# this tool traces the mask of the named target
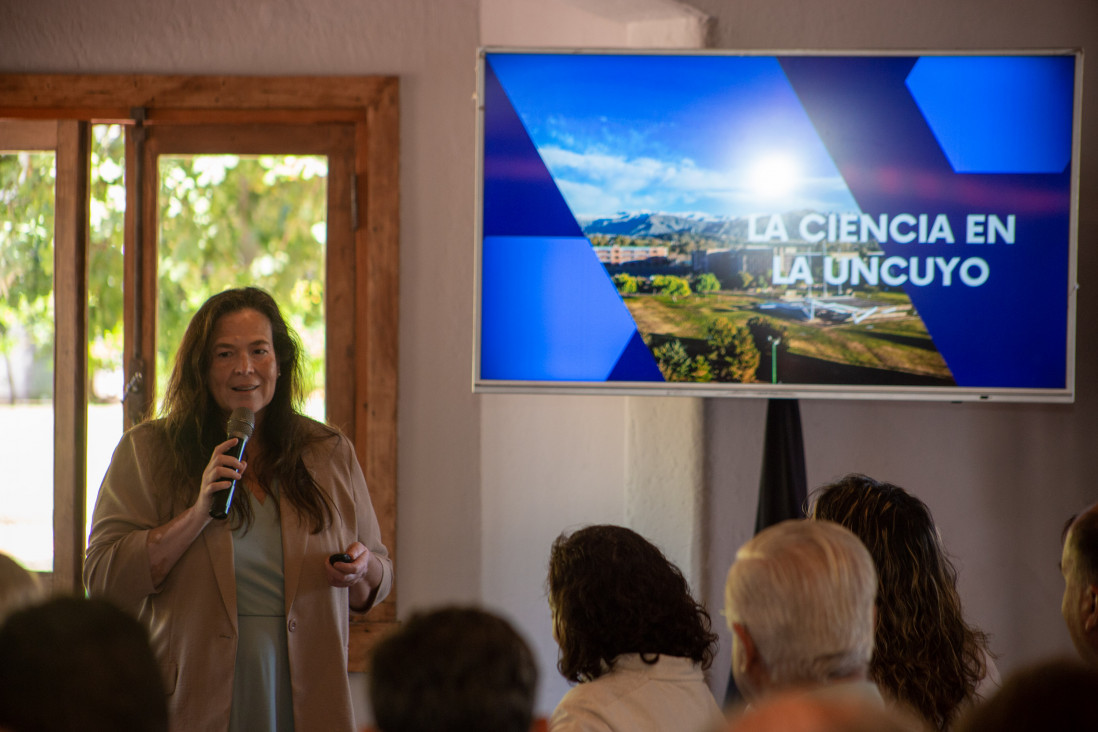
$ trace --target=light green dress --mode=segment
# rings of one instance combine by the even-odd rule
[[[238,495],[251,501],[254,520],[247,530],[233,530],[233,543],[239,634],[234,679],[230,732],[293,732],[294,728],[285,607],[282,541],[276,494],[271,491],[262,503],[241,485]]]

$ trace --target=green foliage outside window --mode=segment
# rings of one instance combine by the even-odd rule
[[[162,394],[174,352],[193,313],[211,295],[233,286],[256,285],[271,292],[305,345],[308,384],[319,389],[323,384],[327,163],[323,157],[217,155],[160,159],[160,227],[157,332],[157,394]],[[53,283],[54,153],[22,152],[0,155],[0,356],[9,362],[16,348],[31,351],[38,387],[32,398],[51,397],[54,341]],[[125,209],[124,142],[121,125],[93,125],[89,253],[89,380],[101,372],[121,369],[123,329],[122,236]],[[2,390],[14,397],[14,387]]]
[[[269,290],[306,346],[306,373],[311,387],[323,385],[325,240],[326,222],[327,168],[324,158],[220,155],[183,158],[161,158],[158,350],[157,354],[158,394],[162,394],[175,350],[191,317],[208,297],[227,288],[250,285]]]
[[[5,390],[13,403],[16,399],[12,357],[16,348],[28,347],[36,360],[48,359],[49,369],[38,370],[38,379],[30,385],[29,398],[50,398],[52,394],[54,231],[54,206],[53,183],[55,175],[53,152],[21,152],[0,155],[0,252],[0,352],[5,361],[8,383]]]

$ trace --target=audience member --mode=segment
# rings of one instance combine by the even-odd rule
[[[106,601],[63,596],[14,612],[0,628],[0,728],[17,732],[165,732],[168,728],[167,702],[161,676],[144,627],[137,620]]]
[[[549,720],[551,732],[689,732],[712,729],[724,724],[723,716],[704,679],[703,670],[711,664],[717,642],[707,611],[692,597],[681,571],[647,540],[625,527],[597,524],[557,538],[551,549],[547,582],[554,634],[560,648],[558,669],[565,678],[578,684],[566,693]]]
[[[1074,645],[1081,658],[1088,664],[1098,666],[1098,503],[1069,521],[1064,538],[1060,567],[1065,583],[1062,605],[1062,614]]]
[[[866,676],[873,650],[874,608],[877,580],[871,556],[853,533],[833,523],[788,520],[766,528],[739,549],[725,584],[725,615],[733,632],[732,669],[737,686],[752,705],[777,691],[820,689],[826,686],[830,695],[865,697],[881,704],[881,697]]]
[[[843,695],[835,696],[819,693],[794,692],[778,693],[748,708],[740,715],[733,715],[727,732],[927,732],[921,721],[894,708],[886,707],[876,700]]]
[[[1009,675],[1003,685],[991,698],[969,710],[962,717],[956,732],[1089,732],[1095,729],[1095,712],[1098,699],[1098,668],[1067,659],[1042,662]]]
[[[948,730],[962,710],[999,682],[989,651],[987,634],[965,622],[956,585],[957,574],[946,553],[927,505],[898,486],[853,473],[819,490],[810,513],[811,518],[833,521],[853,531],[865,544],[873,558],[879,578],[875,651],[869,674],[888,701],[914,709],[935,729]]]
[[[505,619],[475,608],[449,607],[414,615],[397,630],[382,640],[374,650],[368,690],[378,732],[529,732],[532,728],[537,678],[536,664],[529,646]]]
[[[45,590],[35,575],[27,570],[10,556],[0,553],[0,624],[2,624],[6,616],[19,609],[44,599],[45,595]]]

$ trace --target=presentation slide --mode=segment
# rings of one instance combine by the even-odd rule
[[[1076,53],[944,55],[755,55],[655,53],[550,53],[482,51],[480,85],[477,385],[513,384],[687,387],[702,395],[707,387],[805,391],[821,385],[828,396],[876,394],[943,399],[981,396],[1070,399],[1073,350]]]

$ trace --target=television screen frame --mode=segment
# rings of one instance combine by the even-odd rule
[[[474,255],[473,392],[518,393],[1073,403],[1074,399],[1083,53],[1081,49],[885,50],[664,50],[482,47],[477,52]],[[815,201],[825,201],[823,190],[837,191],[826,207],[757,206],[737,212],[629,208],[572,212],[573,202],[595,201],[607,189],[592,172],[553,173],[581,169],[576,152],[559,143],[590,134],[584,159],[635,172],[640,164],[659,165],[655,148],[667,149],[677,141],[655,139],[651,126],[662,125],[681,138],[714,123],[707,106],[723,104],[721,122],[744,132],[758,101],[774,97],[790,115],[765,121],[786,140],[805,140],[800,161],[816,156],[800,180],[818,182]],[[682,339],[641,329],[625,305],[627,279],[615,286],[611,273],[632,276],[651,292],[654,274],[671,272],[675,265],[700,289],[699,276],[720,266],[722,292],[731,276],[744,286],[741,298],[758,316],[748,331],[743,312],[719,326],[689,326]],[[1011,354],[1010,342],[970,347],[956,314],[941,303],[945,282],[973,303],[980,332],[1011,334],[1010,323],[1056,319],[1055,333],[1034,337],[1039,344],[1056,343],[1062,316],[1063,382],[1059,382],[1060,357],[1043,346],[1018,365],[997,357],[996,347]],[[802,349],[848,349],[873,328],[867,343],[893,342],[903,369],[872,368],[787,352],[788,342],[800,337]],[[1020,115],[1048,86],[1064,96],[1063,62],[1030,62],[1047,57],[1072,59],[1070,162],[1058,171],[1064,150],[1062,109],[1034,127]],[[1014,302],[1008,288],[982,304],[975,296],[1000,270],[1008,281],[1063,283],[1062,307],[1049,291],[1038,301]],[[635,80],[654,99],[667,103],[665,117],[607,118],[583,118],[621,98],[626,109]],[[735,350],[748,333],[759,356],[753,377],[772,380],[746,383],[698,379],[736,378],[720,356]],[[943,80],[958,78],[971,84],[1011,82],[1007,101],[982,103],[977,113]],[[721,98],[658,96],[672,87],[714,89],[710,77],[728,66],[738,87]],[[948,182],[950,202],[939,206],[894,204],[905,195],[946,201],[946,193],[923,194],[926,158],[934,158],[939,177]],[[1059,236],[1066,222],[1065,242],[1050,236],[1056,260],[1013,255],[1049,228]],[[997,144],[1043,126],[1054,128],[1045,147]],[[677,176],[711,177],[714,191],[726,183],[687,157],[678,158]],[[581,293],[573,303],[548,285],[548,274],[566,273]],[[780,381],[782,368],[837,374],[832,381]],[[693,68],[700,73],[653,92],[662,75]],[[848,111],[870,109],[872,121],[851,135]],[[888,177],[886,168],[906,154],[911,139],[913,168]],[[642,244],[669,230],[677,251]],[[688,238],[709,242],[736,241],[739,247],[702,249]],[[876,284],[872,294],[843,285],[860,277]],[[753,187],[791,185],[773,174],[752,183]],[[675,302],[673,274],[655,290]],[[698,313],[717,307],[692,290]],[[882,158],[858,159],[858,150],[881,148]],[[779,172],[788,161],[768,159],[761,169]],[[1021,59],[1019,71],[1002,72],[1004,59]],[[875,196],[898,207],[859,205]],[[1051,85],[1039,75],[1046,66],[1058,74]],[[1064,177],[1069,188],[1066,221],[1062,210]],[[987,383],[972,383],[971,374],[993,374]],[[644,200],[605,195],[606,203]],[[538,97],[559,83],[558,97]],[[1005,187],[1031,183],[1021,194]],[[922,325],[918,339],[904,334]],[[689,117],[687,104],[704,110]]]

